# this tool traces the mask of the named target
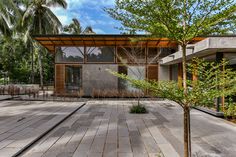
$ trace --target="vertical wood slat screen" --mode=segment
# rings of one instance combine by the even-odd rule
[[[65,88],[65,65],[56,65],[55,72],[55,85],[56,93],[62,94],[63,92],[64,94]]]
[[[154,65],[150,66],[148,66],[147,69],[147,79],[150,80],[156,80],[157,82],[158,78],[158,66]]]

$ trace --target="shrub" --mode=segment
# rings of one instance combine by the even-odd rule
[[[132,105],[134,106],[130,107],[130,113],[134,113],[139,114],[148,113],[148,112],[145,106],[143,105]]]
[[[224,113],[226,118],[230,118],[235,119],[236,117],[236,102],[235,104],[232,100],[232,98],[229,98],[226,109]]]

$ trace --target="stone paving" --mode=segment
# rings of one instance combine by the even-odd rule
[[[11,99],[12,97],[8,95],[0,95],[0,101]]]
[[[62,157],[144,157],[157,157],[161,156],[170,157],[183,157],[183,141],[182,118],[182,109],[177,105],[169,101],[143,101],[142,103],[146,105],[150,112],[142,115],[128,114],[129,108],[134,102],[114,101],[89,101],[84,107],[79,110],[71,117],[29,150],[24,156],[26,157],[37,156],[49,157],[53,156]],[[234,157],[236,153],[236,126],[221,119],[216,118],[196,110],[192,110],[192,146],[193,156],[198,157]]]
[[[85,106],[76,111],[74,114],[58,126],[34,145],[26,152],[21,156],[28,157],[164,157],[183,157],[183,126],[182,121],[183,116],[182,109],[174,103],[169,101],[142,101],[141,103],[147,106],[149,113],[139,115],[133,114],[129,114],[129,108],[135,101],[88,101]],[[4,117],[0,117],[0,138],[5,136],[1,131],[8,127],[17,120],[21,123],[25,116],[28,120],[32,117],[37,114],[46,116],[41,120],[33,121],[29,125],[25,122],[28,127],[24,127],[24,124],[18,125],[21,127],[15,127],[12,132],[18,130],[19,134],[14,136],[21,138],[21,142],[15,142],[14,139],[6,138],[0,142],[0,156],[11,156],[11,154],[7,154],[16,148],[23,142],[25,146],[26,140],[38,133],[27,135],[30,132],[43,129],[43,125],[51,126],[54,122],[47,122],[59,119],[53,113],[63,113],[62,115],[69,114],[65,110],[74,108],[69,106],[73,105],[78,106],[78,103],[72,103],[34,102],[32,107],[32,102],[11,102],[5,101],[0,103],[0,115]],[[221,119],[209,115],[193,109],[191,112],[192,138],[192,151],[194,157],[235,157],[236,151],[236,125]],[[40,105],[45,106],[40,109]],[[4,109],[6,107],[9,109]]]
[[[4,157],[13,156],[29,145],[34,141],[56,125],[70,114],[77,110],[83,103],[79,103],[53,102],[46,102],[32,101],[34,102],[26,101],[1,101],[0,104],[0,157]]]

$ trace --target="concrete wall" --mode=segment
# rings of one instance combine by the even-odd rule
[[[107,90],[108,89],[118,89],[118,78],[109,73],[106,69],[110,69],[113,71],[118,71],[118,65],[110,64],[86,64],[82,66],[82,86],[84,93],[86,96],[90,96],[92,93],[93,89]]]
[[[236,50],[236,37],[209,37],[193,45],[188,45],[189,48],[191,48],[191,49],[187,49],[186,56],[187,54],[187,59],[190,59],[195,56],[198,57],[200,57],[213,54],[216,52],[235,52]],[[182,61],[182,53],[181,49],[175,53],[163,58],[162,59],[162,64],[168,65],[172,64],[179,63]]]
[[[169,66],[167,65],[159,65],[159,69],[158,72],[159,70],[158,80],[169,80],[170,76],[169,75]]]
[[[178,81],[178,66],[179,65],[176,64],[172,65],[172,80]]]

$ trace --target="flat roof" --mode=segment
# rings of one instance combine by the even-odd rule
[[[50,52],[55,52],[55,48],[61,46],[92,46],[90,47],[99,46],[135,46],[140,45],[151,47],[176,47],[178,46],[177,42],[170,40],[167,38],[153,38],[149,37],[146,35],[134,35],[112,34],[82,34],[76,35],[64,34],[61,34],[57,35],[33,35],[33,38],[37,41],[43,46]],[[195,43],[204,39],[206,38],[204,37],[198,37],[193,39],[192,43]],[[139,38],[141,39],[136,42],[134,42],[130,40],[133,38]]]

